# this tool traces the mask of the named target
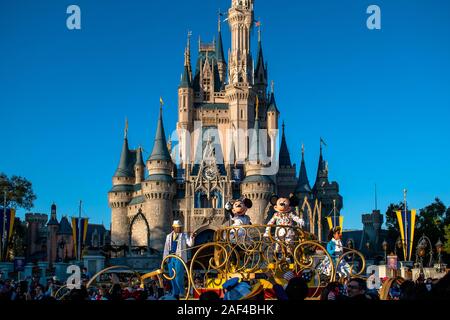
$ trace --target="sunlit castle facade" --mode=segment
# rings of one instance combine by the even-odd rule
[[[256,55],[252,54],[250,34],[254,24],[254,0],[233,0],[227,19],[231,33],[231,48],[224,54],[220,21],[219,19],[217,41],[208,44],[199,41],[195,70],[191,64],[190,34],[184,54],[184,67],[178,89],[178,120],[176,127],[178,142],[176,146],[166,140],[161,107],[151,156],[144,162],[141,148],[130,150],[126,133],[118,168],[113,177],[113,187],[108,194],[112,215],[111,236],[113,245],[145,246],[161,251],[173,220],[178,219],[184,221],[185,231],[198,233],[197,241],[206,241],[210,233],[229,223],[225,214],[224,205],[229,200],[244,196],[253,200],[253,206],[248,213],[253,224],[264,224],[271,212],[270,197],[273,193],[286,196],[294,192],[301,200],[301,214],[305,214],[305,222],[314,223],[308,216],[307,208],[320,203],[320,222],[336,206],[338,215],[343,205],[337,182],[328,182],[328,165],[323,159],[321,147],[316,182],[311,188],[307,175],[303,152],[299,175],[296,166],[291,161],[284,132],[284,123],[279,134],[280,112],[276,103],[273,83],[268,91],[269,84],[267,65],[264,60],[260,29],[258,35]]]

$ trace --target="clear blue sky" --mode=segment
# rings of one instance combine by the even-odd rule
[[[449,143],[450,94],[450,2],[445,0],[389,1],[335,0],[279,1],[256,1],[255,16],[262,21],[264,55],[269,64],[269,77],[274,80],[278,106],[286,123],[287,139],[292,159],[299,163],[301,142],[305,142],[308,173],[312,184],[317,170],[319,136],[323,137],[328,145],[323,154],[329,162],[330,178],[339,182],[344,201],[345,228],[361,228],[360,215],[374,208],[374,183],[378,184],[379,206],[384,211],[388,204],[402,200],[402,188],[408,188],[411,207],[421,208],[439,197],[450,206],[450,154]],[[0,5],[0,108],[1,133],[0,171],[23,176],[31,180],[38,198],[32,211],[48,213],[53,200],[58,204],[58,214],[75,215],[80,198],[84,200],[84,212],[93,222],[110,224],[107,193],[111,186],[111,178],[119,162],[125,116],[129,118],[129,137],[131,148],[142,144],[146,151],[151,150],[156,124],[159,96],[163,96],[166,104],[164,118],[167,133],[175,128],[177,89],[183,65],[183,53],[187,30],[193,30],[193,52],[199,36],[209,42],[216,34],[218,9],[227,10],[232,0],[149,1],[135,0],[41,0],[37,1],[1,0]],[[69,31],[66,27],[66,7],[71,4],[80,5],[82,13],[82,31]],[[371,31],[366,28],[366,8],[371,4],[380,5],[382,13],[382,31]],[[230,41],[228,25],[223,24],[226,51]],[[256,31],[252,48],[256,48]]]

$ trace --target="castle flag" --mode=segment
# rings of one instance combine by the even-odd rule
[[[401,240],[402,240],[404,257],[405,261],[410,261],[412,254],[414,235],[416,215],[416,210],[410,210],[404,209],[406,210],[400,210],[396,211],[398,221],[400,230]]]
[[[334,228],[339,226],[341,229],[342,231],[343,229],[343,223],[344,217],[342,216],[335,217],[329,216],[328,215],[327,220],[330,230],[332,230]]]
[[[72,220],[72,229],[74,245],[74,250],[76,255],[78,259],[81,259],[82,253],[83,248],[86,240],[88,225],[88,218],[81,218],[81,222],[79,224],[79,218],[73,217]],[[79,230],[80,228],[81,226],[81,230]],[[81,248],[80,252],[79,248]],[[77,256],[80,255],[80,257]]]

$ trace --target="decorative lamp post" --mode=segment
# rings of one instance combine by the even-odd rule
[[[435,245],[436,249],[436,250],[438,254],[438,271],[441,272],[441,256],[443,247],[443,243],[441,242],[440,237],[438,241]]]
[[[387,263],[387,256],[388,244],[386,240],[384,240],[382,244],[383,252],[384,250],[385,260],[386,265]]]
[[[59,248],[57,251],[57,260],[58,262],[62,262],[65,259],[64,254],[66,243],[64,239],[62,238],[59,242],[58,244]],[[60,250],[61,252],[61,257],[59,254]]]
[[[416,251],[417,260],[416,262],[422,271],[423,267],[423,259],[426,253],[426,244],[424,241],[424,239],[423,239],[418,243]]]

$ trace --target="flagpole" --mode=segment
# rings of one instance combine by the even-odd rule
[[[409,258],[408,255],[408,228],[407,211],[407,199],[406,201],[407,193],[407,189],[404,189],[404,201],[405,219],[405,253],[406,253],[405,257],[405,261]]]
[[[5,238],[6,232],[6,202],[7,192],[5,189],[4,194],[4,201],[3,216],[2,235],[1,244],[0,261],[3,261],[4,245],[5,247],[6,240],[6,236]],[[5,260],[6,262],[6,259]]]
[[[334,203],[333,212],[334,227],[336,227],[336,201],[337,200],[333,199],[333,205]]]
[[[81,263],[81,212],[82,200],[80,200],[79,208],[79,212],[78,229],[78,259]]]

